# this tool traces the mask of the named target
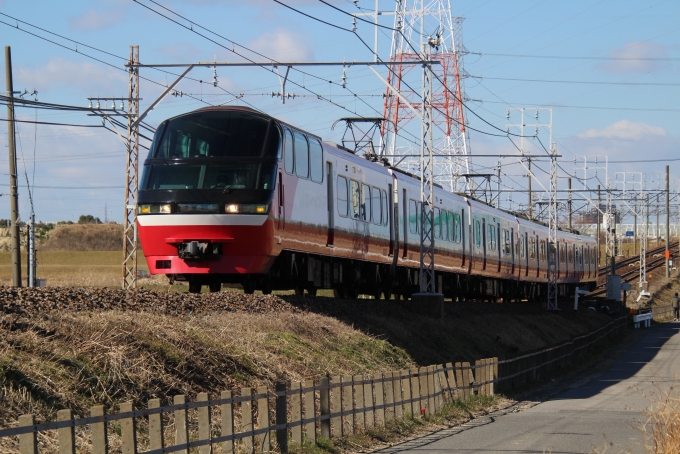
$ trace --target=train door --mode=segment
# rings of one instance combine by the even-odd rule
[[[511,246],[510,244],[511,258],[510,256],[511,264],[510,272],[514,277],[515,273],[516,247],[516,236],[514,228],[510,228],[510,234]]]
[[[486,219],[482,218],[481,234],[482,250],[483,257],[482,258],[483,261],[482,266],[482,270],[486,271],[487,261],[487,244]]]
[[[540,247],[540,239],[538,235],[534,235],[534,245],[533,243],[534,251],[534,255],[536,262],[536,277],[539,278],[540,276],[540,255],[539,251]]]
[[[399,254],[395,254],[395,247],[396,237],[398,233],[398,218],[396,218],[397,212],[395,209],[395,203],[393,190],[393,186],[390,184],[388,184],[388,192],[387,209],[389,232],[390,237],[389,248],[389,256],[397,255]]]
[[[466,242],[469,237],[464,234],[471,229],[470,228],[467,222],[466,224],[465,210],[464,207],[461,211],[460,223],[456,228],[460,229],[460,237],[456,238],[457,232],[454,227],[454,238],[458,239],[461,241],[462,251],[461,267],[466,267]],[[472,244],[470,244],[470,253],[471,249]]]
[[[525,231],[523,237],[524,262],[523,260],[524,267],[524,276],[527,277],[529,276],[529,252],[528,245],[529,241],[528,237],[528,233]]]
[[[333,167],[332,162],[327,162],[326,168],[327,178],[326,177],[327,185],[327,205],[328,215],[327,238],[327,246],[332,247],[334,244],[334,203],[333,176]]]
[[[501,235],[500,223],[496,223],[496,235],[497,241],[495,242],[497,251],[497,259],[498,261],[497,272],[500,273],[502,269],[502,250],[504,247],[503,243],[504,239]]]
[[[408,232],[410,220],[408,213],[408,202],[407,193],[406,189],[403,189],[402,209],[403,229],[403,258],[407,258],[408,248]]]
[[[278,211],[277,215],[278,215],[277,227],[279,231],[285,230],[285,215],[284,192],[284,188],[282,178],[282,173],[279,168],[278,177]],[[279,235],[279,244],[281,244],[280,242],[283,235]]]

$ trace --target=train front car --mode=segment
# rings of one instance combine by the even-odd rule
[[[190,292],[200,292],[202,285],[208,285],[211,291],[218,291],[223,282],[241,283],[246,287],[251,284],[247,276],[267,272],[276,255],[272,221],[270,214],[276,179],[277,165],[281,149],[281,129],[272,118],[247,108],[206,108],[166,120],[158,128],[143,169],[138,200],[138,225],[140,242],[151,273],[169,275],[173,279],[188,280]]]

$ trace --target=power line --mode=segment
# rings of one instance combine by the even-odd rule
[[[559,80],[532,79],[516,78],[491,77],[483,76],[472,76],[470,77],[481,79],[493,80],[516,81],[529,82],[552,83],[579,84],[602,85],[620,85],[643,86],[680,86],[680,83],[660,82],[616,82],[594,81],[581,81]]]
[[[62,126],[80,127],[91,128],[102,128],[102,125],[89,125],[60,123],[48,122],[37,121],[21,120],[16,120],[15,118],[14,122],[22,123],[37,124],[47,125]],[[0,121],[8,122],[8,119],[0,118]]]
[[[487,56],[503,57],[526,58],[549,59],[578,60],[594,60],[617,61],[680,61],[680,58],[666,57],[632,57],[588,56],[569,56],[547,55],[514,54],[493,53],[479,52],[469,52],[467,53],[472,55]]]

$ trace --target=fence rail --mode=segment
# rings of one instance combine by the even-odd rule
[[[626,317],[612,321],[599,329],[565,343],[505,360],[490,358],[477,360],[474,364],[458,362],[384,373],[376,376],[362,375],[322,378],[317,381],[278,383],[275,389],[245,387],[235,391],[222,391],[218,399],[211,399],[207,393],[199,393],[194,402],[188,402],[185,395],[173,396],[171,405],[161,406],[160,398],[149,400],[145,409],[134,409],[132,401],[120,404],[117,412],[107,414],[103,406],[92,406],[89,417],[74,418],[71,410],[59,410],[56,421],[37,424],[33,415],[21,415],[15,428],[0,429],[0,437],[17,436],[21,454],[39,453],[38,435],[55,430],[59,454],[75,454],[76,450],[102,454],[115,450],[127,454],[145,453],[154,454],[177,452],[186,453],[197,448],[199,454],[209,454],[219,445],[222,453],[247,452],[267,452],[276,449],[287,453],[289,442],[299,446],[307,440],[313,444],[318,437],[339,437],[361,432],[407,416],[427,416],[438,412],[446,403],[456,399],[466,401],[475,395],[489,395],[537,380],[573,361],[603,339],[626,326]]]

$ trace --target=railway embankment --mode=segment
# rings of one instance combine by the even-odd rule
[[[54,420],[57,410],[67,408],[84,415],[94,403],[113,407],[129,399],[141,405],[148,400],[180,394],[212,393],[241,386],[272,385],[279,381],[311,379],[323,376],[368,374],[432,364],[492,357],[502,358],[560,343],[609,323],[610,316],[590,311],[558,314],[546,312],[536,305],[461,303],[448,305],[446,318],[437,320],[415,314],[392,302],[369,300],[340,300],[318,297],[246,295],[228,290],[217,294],[190,294],[150,291],[125,292],[114,289],[45,288],[41,289],[0,289],[0,426],[12,425],[20,414],[32,413],[42,420]]]

